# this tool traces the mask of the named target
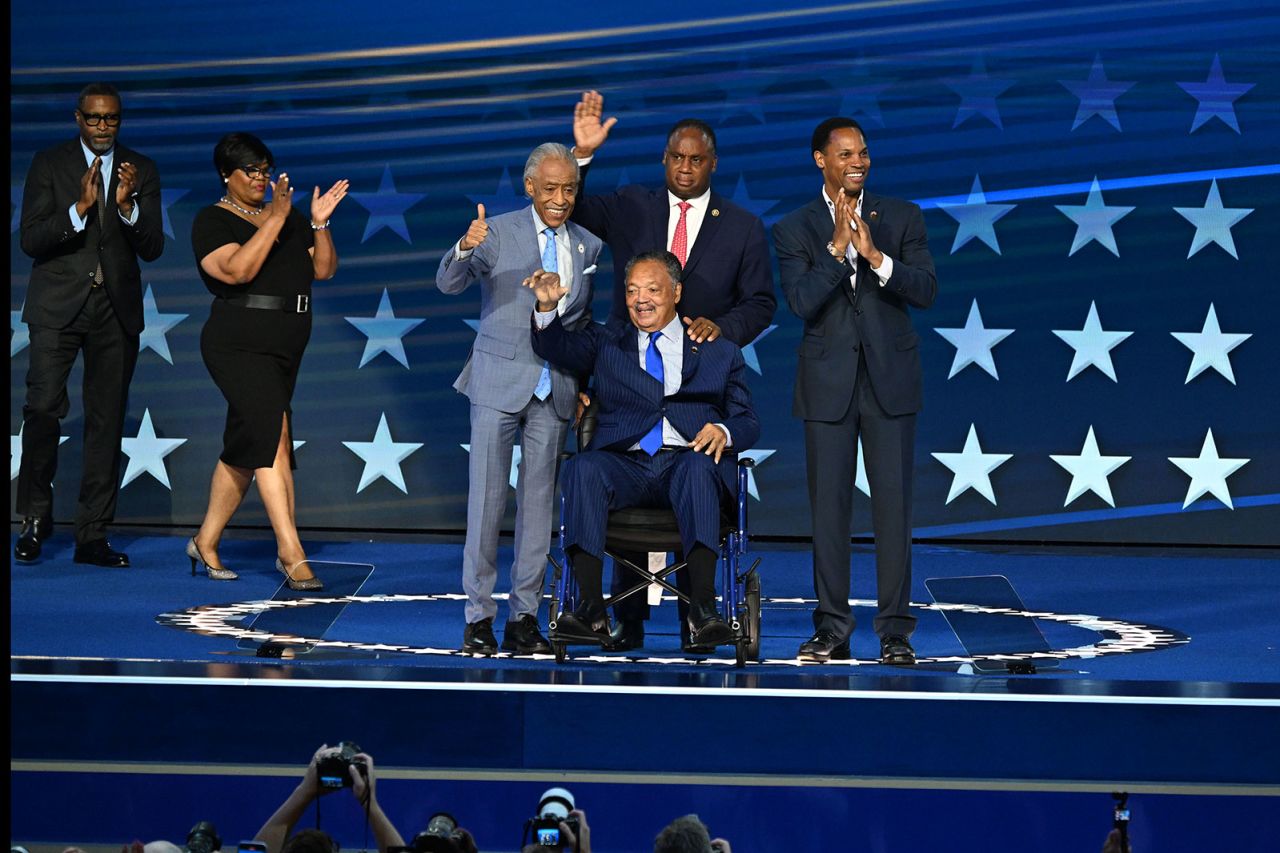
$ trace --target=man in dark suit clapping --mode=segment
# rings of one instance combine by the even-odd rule
[[[799,647],[799,658],[818,661],[849,658],[853,621],[850,608],[851,507],[858,441],[861,436],[871,494],[877,570],[878,610],[874,626],[880,640],[880,660],[890,664],[912,664],[916,658],[909,639],[916,621],[909,611],[911,576],[911,504],[916,414],[921,407],[922,379],[918,336],[908,310],[930,308],[938,286],[922,213],[916,204],[867,192],[864,188],[872,160],[861,127],[852,119],[836,117],[821,122],[811,137],[811,151],[824,183],[820,195],[773,226],[782,289],[792,311],[804,322],[792,413],[804,421],[809,492],[813,519],[815,592],[814,635]]]
[[[591,324],[573,333],[553,311],[564,289],[555,273],[536,272],[526,283],[537,295],[532,336],[534,352],[561,368],[592,378],[598,407],[597,428],[587,449],[567,461],[563,475],[565,541],[583,597],[577,612],[558,618],[557,637],[570,642],[608,642],[602,585],[602,564],[608,511],[629,506],[671,507],[675,512],[688,565],[691,604],[687,625],[692,643],[711,647],[731,640],[734,632],[716,611],[714,577],[719,539],[721,499],[736,489],[734,454],[754,445],[760,428],[745,381],[746,364],[738,347],[725,338],[700,343],[687,333],[675,308],[682,297],[678,259],[663,250],[639,254],[625,268],[628,320],[612,319],[606,327]]]
[[[84,352],[83,406],[85,423],[82,478],[75,520],[75,562],[112,567],[128,566],[128,556],[109,547],[105,529],[114,516],[118,491],[121,439],[129,386],[138,355],[143,318],[140,260],[155,261],[164,249],[159,174],[152,160],[116,142],[122,118],[122,100],[113,85],[95,82],[81,90],[75,114],[79,137],[36,154],[25,183],[20,230],[22,251],[34,259],[22,317],[29,327],[30,351],[23,416],[23,444],[15,510],[25,518],[13,553],[19,562],[35,561],[52,530],[52,484],[56,470],[60,420],[68,413],[67,379],[78,353]]]
[[[776,308],[768,245],[761,219],[712,190],[710,181],[718,163],[715,132],[708,124],[695,118],[678,121],[668,133],[662,157],[666,186],[654,189],[628,185],[613,193],[586,195],[585,186],[590,163],[617,120],[603,120],[603,96],[589,90],[575,107],[574,122],[575,154],[581,167],[584,190],[571,217],[610,245],[615,273],[612,317],[627,317],[624,282],[615,274],[640,253],[668,249],[680,261],[682,294],[678,311],[689,335],[699,343],[723,336],[743,348],[752,342],[769,326]],[[643,622],[649,610],[643,598],[634,596],[622,603],[612,648],[623,651],[643,645]],[[624,590],[634,578],[614,568],[613,592]],[[644,563],[644,555],[628,555],[629,561]]]

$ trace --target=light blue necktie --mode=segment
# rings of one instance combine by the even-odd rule
[[[651,332],[645,356],[645,368],[648,374],[657,380],[660,386],[664,386],[664,369],[661,355],[657,349],[656,341],[661,335],[660,331]],[[656,454],[662,445],[663,437],[662,420],[661,415],[657,422],[639,442],[640,448],[652,456]]]
[[[555,235],[555,229],[548,227],[542,231],[546,236],[546,240],[542,255],[542,270],[550,272],[558,272],[558,256]],[[537,385],[533,394],[540,400],[546,400],[552,391],[549,363],[545,362]]]

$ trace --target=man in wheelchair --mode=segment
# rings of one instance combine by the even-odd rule
[[[675,308],[681,297],[681,265],[672,253],[662,250],[635,255],[625,269],[626,301],[630,322],[614,319],[606,326],[591,324],[578,331],[565,330],[554,310],[565,290],[556,274],[538,270],[524,283],[535,291],[532,343],[537,356],[591,379],[598,410],[596,430],[586,450],[566,461],[561,481],[564,504],[565,547],[582,594],[576,611],[558,616],[556,633],[559,640],[572,643],[605,643],[609,638],[601,577],[609,511],[632,506],[668,507],[674,510],[688,566],[690,597],[689,626],[691,643],[708,647],[734,640],[734,631],[716,610],[715,573],[720,532],[722,499],[736,493],[735,453],[750,448],[759,438],[759,425],[745,380],[746,366],[739,347],[723,337],[697,344],[687,334]]]

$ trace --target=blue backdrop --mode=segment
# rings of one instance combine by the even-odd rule
[[[778,9],[773,2],[604,4],[559,8],[501,1],[482,4],[167,3],[19,4],[12,10],[11,469],[16,477],[27,340],[19,317],[31,264],[17,246],[22,183],[34,152],[74,135],[74,95],[85,82],[107,78],[124,91],[122,139],[160,163],[167,244],[163,258],[143,270],[149,316],[127,420],[120,521],[193,524],[202,516],[226,407],[201,364],[197,341],[210,301],[196,274],[188,236],[194,213],[221,195],[211,148],[225,131],[258,133],[301,188],[349,177],[353,191],[333,219],[341,272],[315,290],[315,328],[294,401],[300,524],[354,528],[461,529],[465,520],[467,404],[450,386],[472,343],[479,294],[448,298],[434,289],[434,269],[483,201],[490,215],[523,205],[519,174],[529,149],[547,139],[571,143],[571,111],[582,89],[599,88],[618,124],[592,169],[592,190],[660,182],[664,131],[681,116],[703,116],[719,134],[718,190],[773,222],[820,191],[807,143],[814,124],[833,113],[856,116],[868,131],[874,191],[914,199],[924,208],[940,284],[936,305],[914,316],[923,338],[926,396],[917,449],[917,536],[1201,543],[1277,543],[1280,524],[1276,205],[1280,190],[1280,19],[1258,2],[999,3],[900,2]],[[747,350],[763,432],[754,479],[754,533],[809,535],[801,424],[789,415],[800,324],[781,301],[773,326]],[[70,519],[77,489],[82,425],[77,390],[63,433],[56,516]],[[605,317],[613,275],[607,256],[597,277],[596,317]],[[859,496],[855,528],[869,530],[869,502]],[[253,500],[236,521],[266,523]]]

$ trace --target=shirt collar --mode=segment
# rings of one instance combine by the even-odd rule
[[[546,223],[542,221],[535,208],[531,204],[530,209],[537,234],[542,234],[547,227],[549,227]],[[556,236],[560,236],[564,232],[567,226],[563,226],[555,229]]]
[[[834,215],[834,201],[829,197],[824,183],[822,190],[822,195],[827,205],[830,212]],[[863,200],[865,193],[864,189],[859,195],[855,205],[855,212],[860,213]]]
[[[682,344],[684,335],[683,328],[683,321],[678,313],[666,326],[659,330],[663,338],[676,343]],[[640,329],[637,326],[636,331],[640,340],[646,343],[650,333]]]
[[[702,194],[696,197],[687,199],[681,199],[668,189],[668,197],[669,207],[677,207],[680,202],[684,201],[690,204],[691,208],[698,210],[700,212],[704,211],[709,204],[709,198],[711,190],[709,186]]]

